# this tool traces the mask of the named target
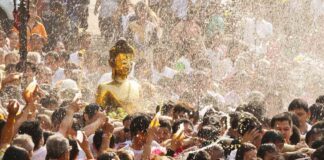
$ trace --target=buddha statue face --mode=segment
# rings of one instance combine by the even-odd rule
[[[119,53],[114,60],[114,65],[112,65],[113,69],[113,79],[116,80],[125,80],[129,74],[131,70],[132,66],[133,54]]]

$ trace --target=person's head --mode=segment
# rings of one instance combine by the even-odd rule
[[[183,125],[184,129],[184,134],[187,136],[192,136],[194,132],[194,126],[192,122],[188,119],[179,119],[175,121],[172,126],[172,132],[173,134],[177,132],[179,130],[181,125]]]
[[[306,154],[301,152],[290,152],[286,154],[285,153],[284,158],[286,160],[294,160],[303,159],[307,159],[307,160],[311,158]]]
[[[27,61],[24,66],[23,62],[21,62],[17,63],[16,67],[16,71],[24,74],[23,75],[23,76],[26,80],[31,81],[33,77],[35,77],[37,73],[37,69],[38,69],[36,64],[31,63]]]
[[[41,65],[43,66],[39,66],[39,69],[37,71],[37,77],[36,77],[38,81],[39,84],[51,84],[52,77],[53,75],[52,70],[48,67]]]
[[[253,144],[249,143],[244,143],[238,148],[237,153],[235,159],[236,160],[247,160],[256,159],[257,157],[257,149]]]
[[[87,123],[88,123],[93,120],[94,117],[98,111],[99,111],[100,107],[99,105],[92,103],[94,104],[90,104],[86,106],[84,110],[84,114],[83,115],[86,122]]]
[[[290,112],[294,112],[298,117],[301,125],[305,124],[309,118],[310,116],[310,114],[307,102],[305,100],[299,99],[295,99],[289,104],[288,111]]]
[[[41,56],[39,52],[28,52],[27,57],[27,62],[33,63],[33,64],[37,65],[41,63]]]
[[[140,1],[135,5],[135,11],[136,15],[138,18],[138,19],[142,20],[147,18],[149,15],[149,9],[147,5],[144,3],[146,2]]]
[[[138,146],[143,146],[145,143],[147,135],[147,130],[149,126],[151,120],[148,115],[142,114],[138,114],[140,115],[135,116],[132,121],[130,125],[130,131],[133,143],[137,145]]]
[[[276,145],[278,151],[281,152],[284,146],[284,143],[285,141],[282,134],[278,131],[274,130],[270,130],[270,131],[265,132],[261,140],[261,144],[265,144],[272,143]]]
[[[305,138],[305,142],[310,146],[314,143],[314,141],[321,139],[321,137],[324,137],[324,121],[320,121],[313,125],[313,126],[309,132],[308,131]]]
[[[319,147],[321,148],[316,149],[316,151],[312,154],[311,158],[312,156],[312,160],[320,160],[324,159],[324,146]]]
[[[52,12],[56,15],[64,15],[65,10],[61,2],[56,2],[58,1],[54,2],[50,4],[50,8],[51,12]]]
[[[265,113],[266,112],[264,104],[260,102],[254,101],[249,102],[248,104],[241,107],[240,106],[240,110],[246,112],[250,113],[254,116],[260,121],[262,120]]]
[[[310,120],[311,124],[314,124],[319,121],[324,120],[324,103],[316,103],[314,104],[309,107],[310,115]]]
[[[175,120],[183,118],[187,118],[189,119],[193,117],[194,113],[193,107],[190,104],[182,102],[178,102],[180,103],[175,104],[173,110],[173,120]]]
[[[21,134],[26,134],[31,136],[34,144],[35,144],[34,149],[34,151],[41,147],[42,144],[43,146],[43,130],[41,129],[39,121],[24,121],[19,128],[18,133]]]
[[[3,48],[6,44],[6,35],[4,31],[0,30],[0,48]]]
[[[23,135],[19,135],[13,139],[12,144],[12,145],[23,148],[27,151],[30,157],[32,157],[34,146],[34,144],[32,140],[31,136],[30,136],[26,134],[21,134]]]
[[[58,129],[65,116],[67,111],[66,112],[66,108],[58,108],[60,109],[56,109],[53,113],[51,117],[51,119],[53,127],[53,131],[58,131]]]
[[[69,144],[71,147],[69,158],[71,160],[76,160],[78,156],[79,152],[78,146],[78,142],[74,139],[72,139],[68,138],[69,142]]]
[[[30,3],[29,8],[30,19],[36,20],[37,16],[38,18],[37,8],[35,4],[31,4]]]
[[[82,32],[79,39],[80,49],[83,49],[88,50],[90,48],[91,42],[91,34],[87,32],[84,32],[83,34]]]
[[[100,129],[96,131],[93,137],[93,145],[97,152],[98,151],[99,151],[101,147],[104,133],[104,131]],[[109,148],[114,148],[115,146],[114,147],[115,142],[115,138],[113,135],[110,140]]]
[[[9,46],[11,50],[18,49],[19,45],[19,37],[18,33],[14,31],[10,31],[8,35],[9,41]]]
[[[55,97],[51,96],[47,96],[45,97],[40,100],[40,103],[42,106],[43,107],[50,110],[54,110],[57,109],[59,104],[58,105],[58,101]]]
[[[36,116],[38,117],[37,118],[40,123],[40,128],[41,126],[42,130],[50,131],[52,129],[52,125],[51,120],[49,116],[45,114],[40,114]]]
[[[171,129],[171,122],[167,119],[163,118],[159,118],[159,121],[160,125],[158,130],[159,130],[157,134],[157,139],[155,140],[159,143],[161,143],[165,141],[170,138],[172,132]]]
[[[162,105],[161,110],[161,114],[167,116],[172,117],[173,113],[173,109],[175,104],[173,103],[175,102],[170,101]]]
[[[69,143],[68,139],[59,134],[57,134],[48,138],[46,145],[47,154],[46,156],[46,160],[54,159],[65,160],[69,160],[70,153],[71,147],[69,144]]]
[[[316,100],[316,103],[324,104],[324,95],[320,95]]]
[[[19,54],[14,52],[11,52],[5,55],[5,65],[12,64],[17,64],[19,60],[20,56]]]
[[[37,34],[32,34],[30,38],[30,41],[31,51],[40,52],[42,52],[45,42],[45,40],[41,35]]]
[[[261,158],[263,160],[278,160],[279,156],[280,156],[278,151],[275,145],[271,143],[264,143],[266,144],[262,144],[259,148],[257,152],[257,157]]]
[[[124,40],[120,40],[110,49],[109,54],[109,63],[112,68],[113,68],[112,75],[114,80],[118,80],[118,79],[122,80],[126,79],[129,74],[131,70],[132,65],[132,61],[134,57],[134,49]]]
[[[58,43],[57,41],[54,49],[54,51],[58,53],[62,53],[66,51],[66,49],[64,43],[62,41],[58,41]]]
[[[290,144],[294,145],[298,144],[301,140],[301,134],[299,129],[297,128],[299,127],[293,126],[292,133],[292,134],[289,140],[290,140]]]
[[[133,160],[133,156],[128,153],[129,152],[122,150],[121,150],[117,151],[117,153],[118,157],[122,160]]]
[[[211,143],[216,141],[220,135],[220,131],[215,127],[210,125],[208,126],[203,126],[198,132],[198,137],[204,139],[204,146],[211,144]]]
[[[315,149],[317,149],[321,147],[322,146],[324,146],[324,138],[323,137],[319,139],[314,141],[310,147],[310,148]]]
[[[55,72],[58,66],[57,63],[59,59],[59,56],[57,52],[48,52],[48,53],[45,57],[45,65],[51,68],[52,71]]]
[[[114,152],[109,151],[108,153],[107,151],[101,154],[97,157],[97,160],[120,160],[120,159],[116,153]]]
[[[258,132],[259,133],[255,136],[251,142],[253,144],[258,147],[259,147],[261,143],[262,133],[262,126],[258,119],[251,115],[252,116],[242,117],[241,116],[238,126],[238,133],[243,137],[248,134],[253,130],[257,130]]]
[[[2,160],[30,160],[31,158],[29,156],[28,152],[23,148],[16,146],[9,146],[11,147],[7,148],[3,156]]]
[[[276,130],[280,132],[283,135],[286,142],[286,143],[290,143],[290,138],[293,133],[292,127],[293,129],[293,124],[290,116],[286,114],[282,113],[281,114],[275,115],[271,120],[271,128]]]
[[[211,144],[202,148],[201,149],[201,150],[205,150],[212,158],[213,156],[213,159],[217,159],[216,160],[224,158],[224,149],[216,142],[215,142]]]
[[[189,154],[187,158],[187,160],[210,160],[211,158],[209,154],[208,153],[208,152],[201,150],[199,151],[198,151],[190,153]]]

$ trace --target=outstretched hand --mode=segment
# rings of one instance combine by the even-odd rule
[[[8,110],[9,115],[11,115],[15,116],[18,112],[19,108],[19,104],[17,100],[12,100],[14,99],[10,100],[9,99],[9,103],[7,107],[7,112]]]

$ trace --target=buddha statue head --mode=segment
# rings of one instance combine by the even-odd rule
[[[109,58],[109,63],[112,68],[112,77],[115,81],[120,82],[126,79],[131,71],[132,67],[132,62],[134,55],[134,49],[125,41],[127,40],[120,40],[110,49],[109,53],[110,57]]]

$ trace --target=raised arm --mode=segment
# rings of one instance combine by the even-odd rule
[[[19,105],[17,101],[15,100],[10,100],[7,109],[9,114],[7,120],[7,121],[1,132],[0,145],[1,148],[5,147],[7,145],[11,142],[15,132],[14,131],[14,127],[16,116],[17,113],[19,109]]]

